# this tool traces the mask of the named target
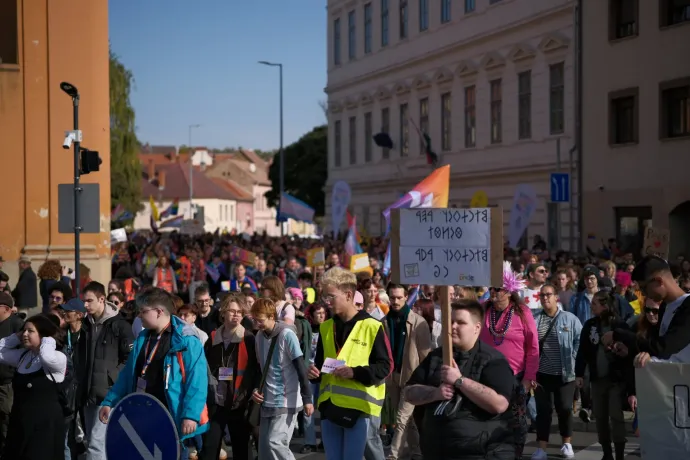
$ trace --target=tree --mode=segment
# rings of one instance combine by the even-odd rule
[[[303,201],[315,209],[315,216],[324,216],[325,206],[325,198],[324,189],[327,178],[327,126],[323,125],[315,128],[310,132],[301,137],[298,141],[286,147],[284,152],[285,178],[285,192]],[[269,177],[273,187],[265,194],[270,206],[277,207],[279,203],[279,191],[280,187],[279,174],[279,158],[277,155],[269,169]]]
[[[142,176],[138,153],[140,144],[135,133],[135,113],[130,101],[130,93],[133,83],[133,75],[119,60],[117,56],[111,50],[109,68],[110,96],[110,135],[111,143],[110,147],[111,167],[111,200],[113,208],[120,204],[134,216],[141,208],[141,182]]]

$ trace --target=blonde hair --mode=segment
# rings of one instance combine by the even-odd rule
[[[219,312],[221,316],[225,314],[229,309],[231,303],[236,303],[240,309],[244,312],[246,308],[246,298],[243,294],[235,293],[231,293],[222,300],[219,308]]]
[[[321,279],[321,283],[323,287],[332,286],[342,291],[347,291],[354,294],[357,288],[357,279],[356,275],[349,271],[340,267],[333,267],[325,272]]]

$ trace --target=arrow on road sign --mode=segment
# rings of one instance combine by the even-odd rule
[[[153,453],[150,452],[125,415],[123,414],[118,421],[120,425],[127,435],[143,460],[162,460],[162,452],[154,442]]]

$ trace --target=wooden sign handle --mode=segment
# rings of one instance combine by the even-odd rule
[[[441,343],[443,355],[443,365],[452,366],[453,354],[452,331],[452,317],[450,295],[451,286],[440,286],[441,317],[442,323],[442,341]]]

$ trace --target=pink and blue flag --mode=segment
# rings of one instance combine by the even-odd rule
[[[314,214],[314,209],[299,199],[284,192],[281,196],[278,219],[284,221],[290,218],[294,220],[310,223],[313,222]]]

